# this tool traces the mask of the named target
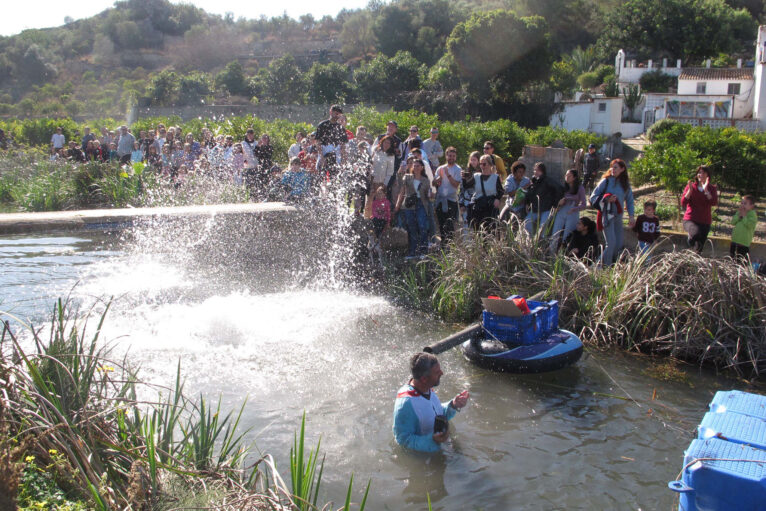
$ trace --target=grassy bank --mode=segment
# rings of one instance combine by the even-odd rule
[[[395,293],[410,304],[433,311],[447,321],[475,322],[481,309],[480,298],[492,294],[503,296],[544,292],[546,299],[558,299],[561,309],[561,326],[578,334],[586,343],[599,346],[619,346],[626,349],[668,356],[730,370],[747,377],[761,377],[766,369],[766,279],[727,258],[721,259],[702,258],[690,251],[671,252],[644,257],[628,257],[610,268],[598,269],[559,254],[550,255],[547,241],[508,229],[493,235],[472,233],[467,239],[457,240],[448,251],[432,255],[424,261],[407,269],[395,286]]]
[[[41,338],[40,330],[28,326],[31,339],[22,345],[8,322],[1,324],[0,351],[0,509],[13,510],[18,505],[26,509],[122,509],[145,510],[182,509],[316,509],[323,470],[319,447],[310,450],[306,445],[305,416],[290,454],[290,485],[280,476],[270,455],[257,454],[245,440],[248,430],[241,420],[245,405],[234,411],[222,410],[220,400],[212,402],[203,397],[191,399],[184,394],[180,365],[172,388],[156,388],[157,400],[148,402],[136,398],[144,384],[124,360],[115,362],[99,337],[106,311],[94,327],[87,324],[87,319],[71,320],[66,304],[58,301],[50,327],[50,337]],[[351,508],[352,487],[350,482],[343,510]],[[367,496],[366,491],[358,508],[363,510]]]

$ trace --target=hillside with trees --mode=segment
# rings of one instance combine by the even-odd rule
[[[54,28],[26,30],[14,36],[0,38],[0,114],[16,116],[120,116],[131,107],[258,103],[293,104],[344,102],[388,103],[399,109],[415,108],[450,119],[470,117],[508,118],[529,126],[546,123],[554,107],[554,93],[568,94],[601,86],[607,93],[614,79],[613,56],[621,47],[637,58],[669,56],[693,65],[710,58],[723,65],[737,57],[752,58],[752,43],[758,23],[764,21],[765,2],[758,0],[425,0],[371,1],[365,9],[347,10],[319,19],[299,14],[254,18],[211,15],[189,4],[172,4],[165,0],[122,0],[99,14]]]

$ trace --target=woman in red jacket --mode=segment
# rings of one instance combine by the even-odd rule
[[[684,229],[688,235],[687,241],[690,247],[701,253],[708,236],[712,222],[712,207],[718,204],[718,195],[716,186],[710,183],[710,167],[700,165],[697,169],[696,179],[689,181],[683,192],[681,206],[685,209],[684,218]]]

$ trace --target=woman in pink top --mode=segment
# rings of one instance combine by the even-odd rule
[[[685,210],[683,219],[684,229],[688,235],[687,244],[692,248],[701,253],[708,236],[712,222],[712,207],[718,204],[718,195],[716,186],[710,183],[710,171],[709,167],[701,165],[697,168],[696,179],[689,181],[682,194],[681,205]]]
[[[391,203],[386,196],[386,189],[385,185],[379,185],[375,190],[374,199],[372,203],[372,223],[376,239],[378,239],[387,226],[391,223]]]

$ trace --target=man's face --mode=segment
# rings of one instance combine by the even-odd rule
[[[431,368],[431,370],[427,375],[423,377],[427,386],[431,388],[439,386],[441,375],[442,377],[443,373],[438,362]]]
[[[390,122],[387,126],[387,134],[390,135],[394,135],[397,131],[397,127],[395,124],[391,123]]]
[[[489,144],[485,144],[483,147],[484,153],[486,154],[490,154],[490,155],[494,153],[494,148],[493,146]]]
[[[336,110],[331,109],[330,112],[330,120],[334,123],[340,122],[339,121],[339,119],[341,115],[341,113]]]
[[[449,165],[453,165],[456,161],[457,159],[457,155],[455,151],[450,151],[446,153],[446,158],[447,162]]]

